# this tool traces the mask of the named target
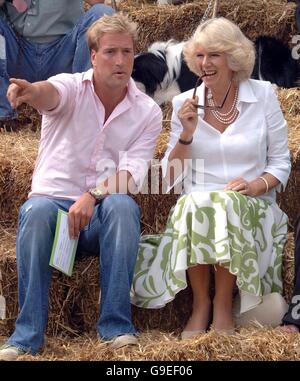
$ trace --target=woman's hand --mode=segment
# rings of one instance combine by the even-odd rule
[[[185,140],[189,140],[192,138],[197,126],[198,120],[197,107],[196,107],[198,103],[198,97],[194,98],[196,99],[187,99],[179,110],[177,115],[183,127],[183,131],[181,135],[181,138]]]
[[[256,182],[249,182],[243,178],[239,177],[232,180],[226,185],[225,190],[230,190],[235,191],[248,196],[254,197],[257,195]]]

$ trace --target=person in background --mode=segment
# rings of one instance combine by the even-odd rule
[[[162,126],[162,113],[160,108],[150,97],[138,90],[131,76],[134,59],[134,46],[137,40],[137,25],[122,13],[111,16],[103,16],[88,29],[88,42],[91,53],[92,68],[86,72],[73,74],[60,74],[41,82],[31,83],[25,80],[13,79],[8,91],[8,99],[14,108],[24,102],[39,110],[43,114],[40,146],[29,198],[20,208],[16,249],[18,274],[19,313],[14,332],[0,351],[0,360],[16,360],[20,354],[28,353],[35,354],[43,347],[48,316],[49,290],[52,272],[49,262],[54,239],[58,209],[68,212],[69,235],[71,239],[79,238],[77,254],[89,254],[99,256],[100,266],[100,286],[101,292],[100,315],[97,325],[98,336],[115,348],[137,343],[136,330],[132,323],[131,316],[130,291],[140,236],[140,210],[130,195],[141,188],[156,146],[156,141]]]
[[[85,13],[83,9],[83,1],[77,0],[70,1],[66,0],[0,0],[0,127],[9,129],[17,125],[17,113],[11,106],[6,97],[10,77],[21,78],[31,82],[45,80],[49,77],[59,73],[73,73],[87,71],[90,67],[90,58],[85,33],[88,27],[96,20],[106,14],[110,15],[114,13],[113,9],[103,4],[104,0],[86,0],[92,7]]]

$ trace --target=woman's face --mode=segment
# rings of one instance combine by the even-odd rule
[[[216,52],[209,52],[205,49],[200,46],[198,46],[195,51],[196,59],[196,63],[199,71],[203,81],[207,87],[212,89],[227,86],[231,80],[233,76],[233,71],[229,68],[226,53]]]

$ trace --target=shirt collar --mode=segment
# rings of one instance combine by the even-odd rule
[[[240,82],[239,87],[239,92],[238,101],[241,102],[253,103],[258,102],[258,100],[254,93],[251,85],[249,80],[245,80],[245,81]]]
[[[128,84],[128,88],[127,95],[130,100],[134,100],[135,97],[139,96],[141,92],[137,87],[133,79],[131,78],[130,77]],[[93,80],[92,82],[93,76],[93,69],[89,69],[89,70],[83,73],[83,76],[82,81],[90,81],[93,89],[94,91]]]
[[[131,99],[135,99],[134,98],[139,96],[139,95],[143,94],[137,87],[134,80],[131,77],[128,84],[128,94]]]
[[[254,103],[258,101],[253,91],[249,80],[245,80],[245,81],[240,82],[239,86],[238,103],[241,102]],[[199,100],[199,105],[204,105],[205,87],[204,82],[203,81],[200,86],[197,88],[196,95],[198,96]],[[204,114],[204,109],[199,109],[199,114]]]
[[[92,82],[93,74],[93,69],[89,69],[89,70],[83,73],[83,76],[82,81],[86,81],[87,80]]]

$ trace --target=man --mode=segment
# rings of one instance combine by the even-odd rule
[[[53,75],[64,72],[71,73],[86,71],[91,67],[88,48],[85,36],[86,29],[96,20],[104,14],[113,14],[113,9],[103,4],[104,0],[89,0],[85,2],[93,6],[84,14],[81,0],[73,0],[71,6],[69,0],[0,0],[0,127],[13,128],[17,123],[17,114],[11,107],[6,98],[6,94],[9,82],[9,77],[23,78],[31,82],[44,80]]]
[[[295,242],[295,249],[294,253],[295,257],[295,268],[294,289],[293,296],[288,311],[285,315],[282,320],[283,325],[279,328],[284,332],[289,332],[293,333],[295,332],[299,332],[300,326],[300,215],[299,215],[295,224],[294,234]]]
[[[48,312],[48,295],[51,276],[49,261],[53,243],[58,209],[68,211],[69,234],[71,238],[79,237],[78,252],[100,253],[101,314],[96,328],[102,340],[109,340],[114,348],[137,343],[136,331],[131,321],[130,291],[140,235],[139,209],[133,199],[124,193],[136,191],[141,186],[154,151],[157,137],[161,129],[162,115],[160,108],[151,98],[138,90],[130,76],[132,72],[134,59],[134,43],[136,39],[136,24],[120,13],[112,16],[104,16],[88,29],[88,42],[91,52],[92,69],[84,73],[60,74],[45,81],[32,84],[24,80],[12,79],[8,92],[8,99],[14,108],[25,102],[38,109],[43,115],[41,141],[29,198],[20,209],[17,243],[17,253],[19,297],[20,310],[14,332],[0,353],[0,360],[15,360],[20,353],[28,352],[35,354],[42,348]],[[116,172],[112,171],[112,162],[116,167]]]

